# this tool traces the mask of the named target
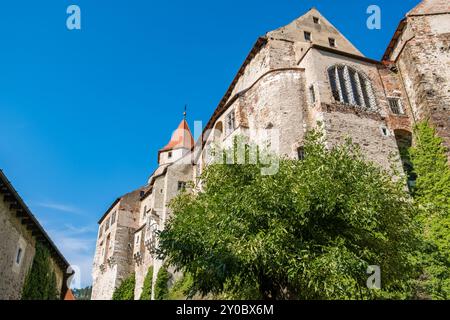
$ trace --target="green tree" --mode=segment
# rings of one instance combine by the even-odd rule
[[[169,291],[167,296],[167,300],[185,300],[189,298],[190,298],[190,290],[192,286],[192,277],[187,273],[186,273],[178,280],[177,280]]]
[[[26,277],[22,291],[22,300],[55,300],[59,299],[59,294],[57,289],[56,278],[54,271],[51,266],[51,260],[48,248],[39,242],[37,242],[35,254],[32,266]]]
[[[125,279],[118,288],[114,291],[112,300],[134,300],[135,280],[135,274],[132,274],[132,275]]]
[[[436,130],[425,121],[417,125],[414,131],[416,144],[410,151],[412,162],[417,178],[414,190],[414,198],[421,207],[421,214],[417,217],[423,226],[423,235],[425,242],[423,246],[419,251],[419,258],[423,266],[424,275],[419,283],[426,295],[436,299],[450,299],[450,170],[445,148],[442,139],[436,135]]]
[[[142,292],[140,298],[140,300],[151,300],[152,290],[153,270],[154,270],[153,266],[150,266],[147,273],[145,278],[144,281]]]
[[[92,288],[92,286],[89,286],[84,288],[78,289],[73,289],[72,291],[77,301],[78,300],[91,300]]]
[[[157,278],[155,284],[155,294],[154,296],[155,300],[166,300],[169,292],[168,283],[170,279],[170,275],[168,271],[166,266],[162,266],[159,271],[157,275]]]
[[[306,138],[305,148],[306,158],[303,162],[279,158],[279,169],[276,175],[262,175],[261,170],[264,165],[260,163],[236,165],[215,164],[207,167],[202,176],[203,190],[195,194],[183,193],[171,202],[173,214],[166,228],[160,235],[159,256],[178,269],[187,271],[193,278],[192,291],[204,295],[213,295],[234,299],[338,299],[401,298],[410,297],[409,279],[414,278],[413,254],[417,239],[417,230],[414,220],[416,211],[402,181],[397,181],[377,166],[365,161],[359,149],[350,142],[329,150],[321,143],[322,135],[312,131]],[[382,290],[369,290],[366,285],[368,276],[366,272],[369,265],[380,265],[382,273]],[[250,153],[247,148],[247,161]]]

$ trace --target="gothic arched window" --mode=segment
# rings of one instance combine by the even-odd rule
[[[358,71],[353,68],[346,65],[336,65],[329,68],[328,71],[332,93],[335,101],[341,102],[360,107],[373,110],[377,109],[376,101],[372,86],[368,78],[363,73]]]

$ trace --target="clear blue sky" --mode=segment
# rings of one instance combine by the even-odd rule
[[[380,59],[401,17],[420,1],[416,0],[359,0],[347,1],[325,0],[247,0],[184,1],[118,0],[60,0],[32,1],[2,1],[0,8],[0,166],[71,263],[81,266],[83,287],[91,282],[90,273],[97,229],[96,222],[115,198],[144,184],[156,166],[157,150],[166,144],[182,116],[184,103],[189,103],[188,116],[191,127],[194,120],[207,121],[257,37],[286,24],[315,6],[351,41],[368,57]],[[66,8],[71,4],[78,4],[82,11],[82,31],[69,31],[66,27]],[[382,8],[382,29],[374,31],[366,28],[366,8],[372,3]]]

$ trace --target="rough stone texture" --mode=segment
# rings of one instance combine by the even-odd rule
[[[133,251],[134,233],[138,227],[139,213],[139,201],[141,192],[145,192],[145,187],[123,196],[115,206],[110,209],[107,215],[106,214],[100,224],[103,230],[102,235],[98,237],[93,269],[93,283],[92,300],[110,300],[116,288],[119,287],[123,280],[130,276],[134,271],[133,262]],[[111,224],[111,215],[116,212],[116,220],[114,224]],[[110,221],[110,227],[105,231],[105,224]]]
[[[319,45],[329,47],[329,38],[334,38],[336,41],[336,47],[340,50],[362,56],[362,53],[349,41],[316,9],[313,8],[301,17],[295,20],[288,25],[268,33],[269,38],[280,39],[290,41],[297,43],[310,43],[304,39],[304,32],[306,31],[311,33],[312,38],[310,42]],[[319,23],[314,23],[313,17],[319,18]]]
[[[397,65],[405,87],[412,111],[413,121],[421,121],[427,119],[436,127],[439,135],[444,138],[445,145],[450,148],[450,6],[448,1],[431,0],[424,1],[409,13],[406,19],[406,25],[390,57]],[[448,154],[450,160],[450,150]]]
[[[16,219],[14,213],[9,210],[9,204],[3,201],[4,197],[0,195],[0,284],[0,300],[15,300],[20,299],[22,289],[27,272],[31,267],[35,252],[35,241],[31,236],[30,232]],[[22,249],[24,251],[22,261],[18,267],[15,262],[19,241],[23,242]]]
[[[35,249],[36,241],[32,234],[19,220],[16,216],[15,211],[10,209],[10,203],[5,201],[3,195],[0,195],[0,300],[17,300],[21,298],[21,294],[25,279],[27,274],[31,268],[35,253]],[[51,257],[51,267],[55,273],[58,290],[60,294],[63,284],[63,278],[66,270],[62,270],[54,261]],[[19,246],[22,250],[22,257],[18,265],[16,261]]]

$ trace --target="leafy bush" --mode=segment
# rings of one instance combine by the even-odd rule
[[[192,291],[204,295],[223,296],[234,299],[345,299],[406,298],[411,296],[410,279],[417,277],[413,259],[417,243],[416,210],[403,182],[392,178],[390,174],[365,160],[360,150],[349,141],[330,150],[325,147],[318,131],[307,135],[304,149],[306,156],[304,162],[280,158],[278,174],[262,175],[263,163],[237,165],[215,164],[208,166],[202,175],[203,189],[193,194],[181,194],[171,202],[173,214],[166,228],[160,235],[159,256],[178,269],[187,271],[193,278]],[[368,278],[367,271],[369,265],[380,266],[382,274],[382,290],[368,290],[366,283]]]
[[[150,266],[147,273],[145,278],[144,281],[142,292],[140,298],[140,300],[151,300],[152,290],[153,270],[153,266]]]
[[[168,295],[169,290],[168,289],[168,283],[170,279],[170,275],[167,269],[167,267],[163,266],[159,270],[155,284],[155,292],[154,296],[155,300],[166,300]]]
[[[132,274],[132,275],[124,280],[118,288],[114,291],[112,300],[134,300],[135,280],[135,274]]]
[[[419,284],[420,289],[426,297],[430,297],[434,299],[450,299],[450,170],[445,148],[442,139],[436,135],[436,130],[425,121],[417,125],[414,131],[416,144],[410,151],[412,162],[417,179],[414,191],[414,198],[421,207],[421,213],[418,218],[423,227],[423,235],[425,242],[419,252],[419,259],[424,273]]]
[[[22,291],[22,300],[58,300],[59,298],[56,281],[56,276],[51,266],[51,260],[48,248],[39,242],[37,242],[35,254],[32,266],[26,277]]]
[[[192,281],[192,277],[188,274],[184,274],[180,279],[175,282],[173,286],[169,291],[167,298],[167,300],[185,300],[190,297],[190,289],[193,283]]]

